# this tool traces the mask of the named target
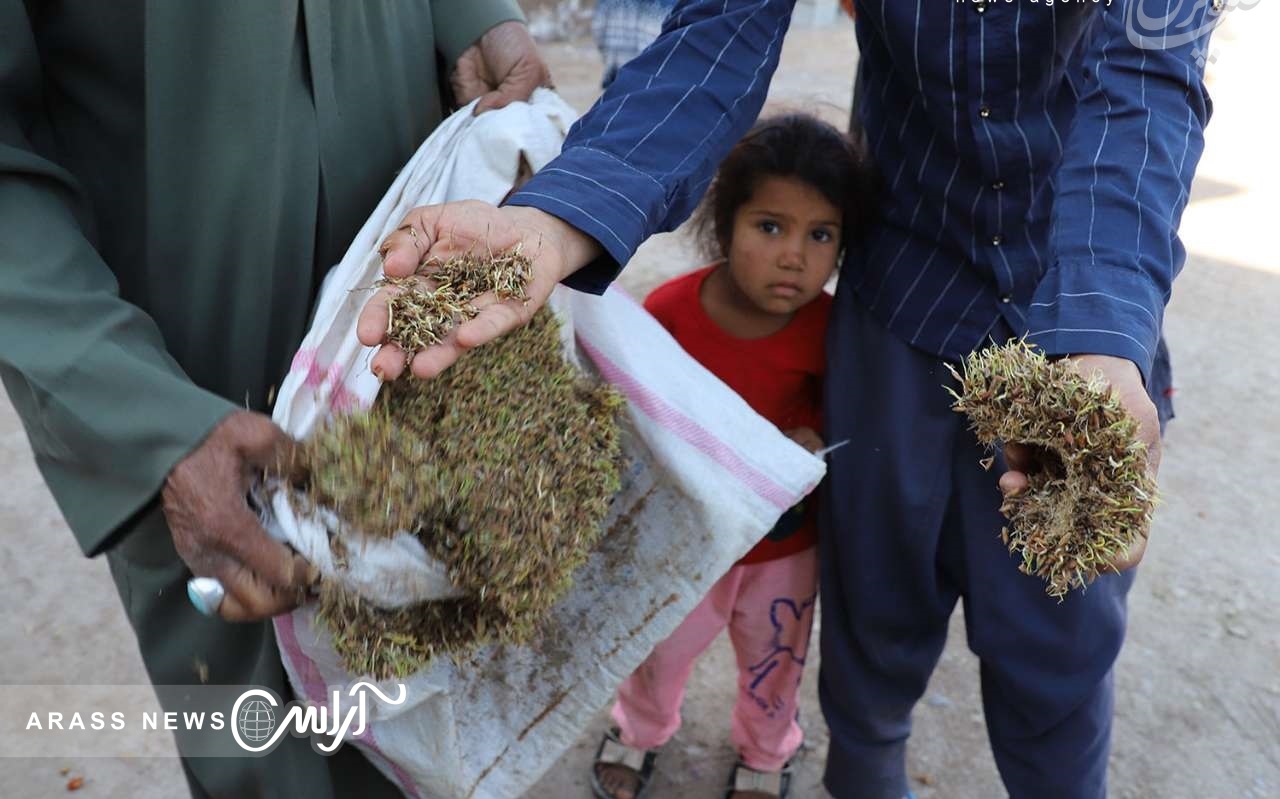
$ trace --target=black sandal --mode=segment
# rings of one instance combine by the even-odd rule
[[[792,775],[791,764],[789,760],[779,771],[763,772],[748,767],[740,758],[731,772],[723,794],[723,799],[729,799],[733,793],[740,791],[750,791],[763,793],[775,799],[788,799]]]
[[[591,770],[591,785],[595,799],[617,799],[600,783],[598,767],[602,765],[618,765],[633,771],[638,776],[638,782],[633,795],[636,799],[640,799],[652,778],[658,750],[643,750],[628,746],[621,742],[619,729],[615,727],[609,730],[603,737],[598,748]]]

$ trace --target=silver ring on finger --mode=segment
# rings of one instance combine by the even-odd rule
[[[210,577],[193,577],[187,581],[188,598],[197,611],[203,615],[211,617],[218,615],[219,609],[226,595],[225,587],[218,579]]]

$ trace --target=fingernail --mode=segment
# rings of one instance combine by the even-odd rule
[[[371,370],[372,372],[380,381],[385,382],[382,367],[379,365],[374,365]]]

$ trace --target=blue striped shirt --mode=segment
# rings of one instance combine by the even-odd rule
[[[1002,319],[1051,353],[1100,353],[1128,358],[1149,376],[1173,279],[1185,259],[1176,231],[1200,154],[1211,105],[1202,80],[1207,46],[1222,0],[1056,0],[934,0],[858,2],[859,114],[883,180],[882,218],[865,240],[850,247],[843,273],[860,298],[894,333],[924,350],[955,360],[982,343]],[[622,69],[607,92],[573,129],[560,156],[509,200],[559,216],[599,241],[608,255],[565,281],[579,289],[601,292],[647,235],[673,229],[693,211],[719,161],[759,114],[793,6],[782,0],[679,2],[655,44]]]

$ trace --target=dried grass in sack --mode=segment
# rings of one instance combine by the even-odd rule
[[[584,375],[565,360],[556,316],[544,307],[527,325],[464,356],[434,380],[401,379],[384,387],[370,412],[336,418],[307,441],[301,456],[309,478],[305,492],[310,502],[334,512],[344,523],[371,536],[391,536],[401,529],[414,533],[430,554],[447,566],[451,581],[464,596],[394,609],[381,608],[330,581],[322,586],[319,616],[332,634],[334,646],[349,671],[382,679],[412,675],[441,653],[460,657],[486,642],[525,642],[571,584],[571,575],[597,543],[609,503],[619,486],[621,397],[610,387]],[[390,337],[410,353],[441,340],[451,326],[475,315],[472,299],[494,289],[503,297],[523,297],[530,262],[517,251],[489,258],[463,257],[433,266],[431,289],[418,282],[397,282],[403,290],[390,300]]]

